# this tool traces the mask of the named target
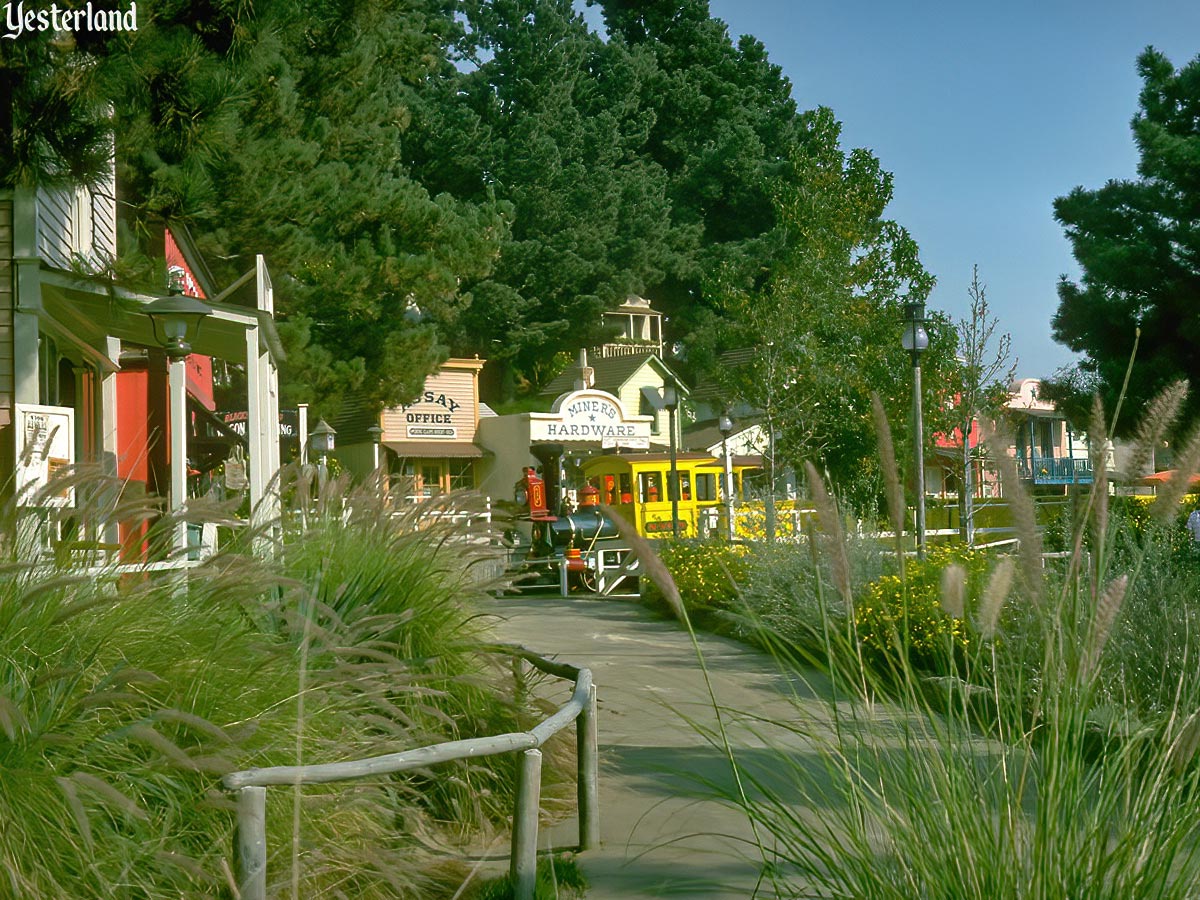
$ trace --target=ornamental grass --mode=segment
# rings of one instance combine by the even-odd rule
[[[221,775],[248,767],[343,760],[496,730],[527,720],[490,658],[471,649],[480,632],[473,601],[487,586],[476,574],[492,550],[464,525],[474,508],[454,499],[433,510],[398,514],[385,503],[331,486],[316,503],[243,537],[191,570],[188,577],[100,561],[95,536],[76,523],[146,523],[128,550],[132,558],[165,555],[174,522],[146,498],[130,497],[130,487],[93,471],[58,475],[47,495],[75,489],[76,506],[43,513],[8,506],[0,536],[0,896],[27,899],[235,897],[232,800],[219,789]],[[496,773],[475,765],[444,773],[267,792],[271,896],[369,898],[450,896],[462,875],[445,861],[448,841],[497,821],[511,791],[511,776],[502,763]],[[195,502],[189,515],[234,527],[229,511]],[[250,545],[273,549],[273,561],[246,552]],[[47,528],[65,540],[47,541]]]
[[[728,800],[749,818],[764,868],[760,896],[839,898],[998,898],[1050,900],[1200,897],[1200,674],[1195,613],[1196,565],[1178,565],[1176,494],[1134,532],[1110,507],[1104,465],[1100,462],[1093,494],[1080,498],[1065,559],[1042,560],[1031,502],[1010,472],[1004,488],[1016,511],[1020,548],[982,563],[967,559],[906,563],[898,549],[890,578],[846,586],[849,553],[812,563],[794,604],[808,619],[805,654],[771,622],[759,619],[759,643],[777,645],[780,665],[802,683],[791,718],[759,721],[771,762],[745,766],[719,726],[712,738],[733,772]],[[843,540],[828,526],[812,547]],[[718,717],[737,715],[713,698]],[[1107,430],[1092,425],[1096,445]],[[886,615],[868,611],[871,602],[886,608]]]

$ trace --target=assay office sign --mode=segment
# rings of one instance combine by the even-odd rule
[[[530,440],[534,442],[587,442],[609,447],[646,448],[649,444],[651,420],[649,416],[627,416],[623,407],[617,398],[604,392],[590,389],[566,394],[556,402],[551,413],[530,413]]]
[[[447,393],[426,390],[420,397],[411,404],[400,407],[404,418],[407,437],[411,439],[425,439],[452,440],[457,438],[457,429],[454,424],[453,414],[461,408],[461,404]]]

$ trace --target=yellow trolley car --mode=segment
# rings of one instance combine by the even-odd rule
[[[637,532],[644,537],[670,537],[673,533],[671,493],[669,489],[671,468],[670,454],[665,453],[641,453],[637,454],[607,454],[586,459],[581,467],[588,484],[600,491],[600,502],[613,508],[636,527]],[[721,459],[705,453],[677,453],[676,467],[679,482],[678,501],[678,532],[681,537],[704,537],[717,534],[727,503],[724,493],[724,468]],[[732,464],[735,498],[742,496],[743,477],[747,471],[762,467],[755,457],[733,457]]]

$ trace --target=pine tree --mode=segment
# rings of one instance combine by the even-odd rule
[[[221,275],[229,280],[248,268],[255,252],[264,252],[275,277],[278,316],[288,355],[284,393],[331,409],[350,392],[378,406],[408,401],[447,352],[442,334],[453,332],[469,300],[459,284],[488,274],[505,228],[497,205],[431,195],[403,164],[404,148],[424,84],[449,65],[446,47],[458,30],[447,8],[434,0],[398,5],[384,2],[306,4],[284,0],[222,5],[202,21],[186,8],[161,12],[130,47],[130,90],[118,114],[130,151],[121,173],[141,210],[189,223]]]
[[[1180,377],[1200,380],[1200,232],[1195,225],[1200,218],[1200,56],[1179,71],[1160,53],[1150,47],[1139,56],[1138,68],[1144,83],[1132,129],[1140,155],[1137,180],[1113,180],[1095,191],[1079,187],[1055,201],[1055,216],[1064,228],[1083,273],[1079,283],[1064,278],[1059,287],[1059,307],[1053,322],[1055,339],[1083,355],[1080,374],[1058,379],[1060,391],[1073,383],[1099,382],[1106,408],[1114,410],[1138,329],[1142,336],[1118,431],[1127,433],[1136,425],[1145,406],[1163,388]],[[1189,402],[1192,417],[1200,413],[1200,397],[1194,391]]]

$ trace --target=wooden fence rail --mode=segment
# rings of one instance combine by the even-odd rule
[[[514,658],[514,672],[520,680],[522,661],[547,674],[575,681],[570,700],[528,732],[518,732],[443,743],[400,752],[336,763],[247,769],[224,776],[223,787],[235,795],[237,807],[238,882],[241,900],[265,900],[267,883],[266,794],[267,786],[291,786],[342,781],[392,774],[452,761],[518,752],[521,756],[513,820],[510,868],[516,900],[534,900],[542,756],[539,748],[556,733],[576,721],[578,778],[577,793],[580,850],[595,849],[599,844],[598,775],[598,736],[596,722],[596,689],[589,669],[549,660],[523,648],[505,645],[491,645],[487,649],[508,653]]]

